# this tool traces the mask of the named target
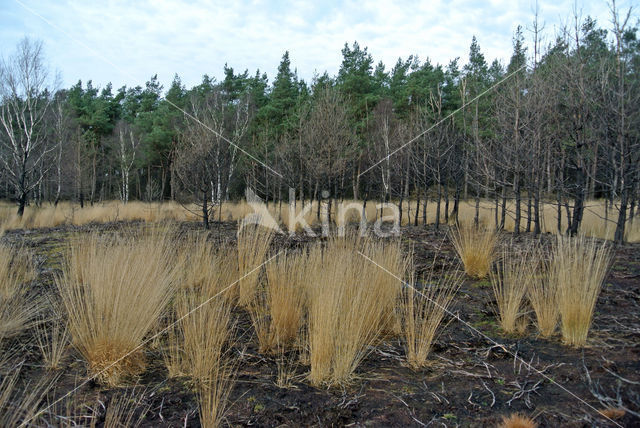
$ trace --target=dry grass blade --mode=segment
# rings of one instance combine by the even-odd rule
[[[495,257],[495,251],[498,240],[498,235],[496,231],[483,226],[463,225],[451,230],[451,238],[453,245],[463,264],[466,274],[471,277],[480,279],[486,277],[489,273]]]
[[[67,315],[68,325],[72,338],[72,343],[85,359],[91,374],[97,376],[98,381],[113,386],[118,385],[127,378],[138,373],[144,366],[144,356],[139,348],[145,336],[156,324],[172,294],[175,274],[170,262],[171,254],[169,248],[168,231],[164,230],[151,236],[143,237],[104,238],[95,234],[75,242],[70,248],[70,254],[57,283]]]
[[[239,297],[238,303],[242,306],[248,306],[255,297],[259,282],[261,270],[255,270],[256,267],[261,265],[264,261],[270,246],[274,231],[258,226],[249,225],[241,228],[238,233],[237,250],[239,278],[241,278],[237,286]]]
[[[491,285],[496,299],[499,322],[502,329],[507,333],[523,333],[526,328],[526,319],[523,314],[524,310],[524,298],[528,291],[536,280],[539,252],[531,249],[520,252],[512,245],[504,251],[497,273],[490,270]]]
[[[433,343],[437,336],[438,330],[455,295],[463,281],[462,272],[456,271],[437,279],[432,271],[424,283],[424,287],[417,292],[415,282],[412,277],[411,282],[404,287],[400,297],[399,308],[406,355],[408,365],[416,370],[427,365],[427,359]]]
[[[557,289],[557,297],[563,340],[566,344],[577,346],[583,346],[586,342],[589,329],[591,325],[594,309],[603,283],[611,263],[612,256],[610,248],[606,243],[599,244],[582,236],[571,238],[559,236],[556,241],[550,266],[549,282]]]

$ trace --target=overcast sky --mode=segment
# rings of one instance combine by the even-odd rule
[[[80,80],[92,80],[98,87],[112,81],[114,88],[142,84],[156,73],[166,89],[177,72],[188,87],[198,83],[204,73],[220,79],[225,62],[238,71],[248,69],[252,75],[256,69],[267,72],[271,83],[284,50],[289,50],[292,63],[302,78],[310,81],[315,72],[335,74],[339,69],[343,44],[357,40],[361,46],[367,46],[376,63],[382,60],[390,70],[398,58],[416,54],[421,58],[444,64],[457,57],[466,62],[471,37],[476,35],[487,60],[495,58],[508,61],[513,33],[518,23],[529,29],[534,18],[535,0],[444,1],[260,1],[130,1],[112,1],[96,2],[76,0],[41,1],[37,0],[0,0],[0,53],[5,57],[13,51],[17,42],[26,35],[43,41],[48,62],[61,73],[65,88]],[[538,7],[548,40],[573,14],[575,2],[571,0],[538,0]],[[607,2],[599,0],[576,2],[580,15],[595,17],[602,27],[611,27]],[[618,3],[628,7],[639,0],[626,0]],[[531,38],[530,32],[525,30],[525,37]]]

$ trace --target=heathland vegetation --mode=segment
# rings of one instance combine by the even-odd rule
[[[238,72],[227,65],[220,81],[205,75],[200,84],[186,89],[177,75],[166,93],[154,75],[143,87],[97,88],[89,81],[61,89],[49,85],[41,44],[25,39],[0,68],[0,426],[232,426],[469,425],[513,427],[638,424],[640,418],[639,379],[640,223],[640,45],[636,29],[612,4],[612,28],[607,31],[589,17],[560,30],[549,44],[535,20],[529,47],[520,26],[513,36],[513,50],[509,64],[487,61],[474,37],[464,66],[457,57],[445,66],[411,56],[388,69],[357,43],[345,44],[338,75],[323,73],[308,83],[298,77],[286,52],[271,85],[264,73]]]
[[[635,222],[640,190],[640,77],[640,44],[633,22],[613,5],[612,24],[577,18],[554,34],[543,32],[536,20],[528,32],[519,27],[514,33],[512,55],[507,64],[485,58],[478,40],[473,37],[467,58],[437,65],[416,55],[400,59],[389,69],[357,42],[344,45],[338,75],[318,74],[309,82],[299,78],[286,51],[271,83],[265,73],[235,70],[225,65],[220,81],[205,74],[200,84],[186,89],[177,75],[166,91],[154,75],[143,87],[95,87],[90,80],[65,88],[52,87],[41,44],[25,39],[2,64],[0,112],[0,198],[16,201],[18,218],[28,206],[73,202],[73,213],[63,209],[52,222],[82,222],[84,207],[111,201],[171,201],[199,205],[190,211],[208,226],[212,208],[242,198],[249,187],[267,202],[291,202],[291,188],[297,200],[325,201],[330,204],[347,199],[375,203],[393,201],[402,208],[400,222],[440,224],[458,220],[465,204],[471,204],[466,217],[517,233],[555,231],[577,234],[579,230],[622,241],[638,234]],[[124,207],[105,217],[118,218]]]
[[[414,246],[407,247],[397,238],[382,239],[358,235],[355,230],[324,240],[314,240],[286,249],[274,243],[274,231],[257,226],[245,226],[233,241],[207,239],[205,234],[167,225],[136,225],[105,233],[89,229],[73,234],[51,257],[57,259],[55,273],[47,279],[37,270],[36,251],[22,246],[0,246],[0,318],[0,369],[4,379],[0,387],[0,408],[10,423],[48,425],[63,419],[69,427],[87,417],[88,408],[93,422],[107,426],[154,420],[142,384],[158,393],[162,384],[173,379],[183,382],[179,388],[193,395],[201,426],[219,426],[235,404],[231,397],[241,375],[246,381],[246,364],[256,359],[275,362],[271,380],[279,389],[295,391],[303,384],[322,389],[350,388],[363,382],[358,372],[365,361],[393,355],[399,367],[405,366],[417,376],[438,366],[432,351],[454,343],[439,338],[451,321],[461,321],[457,329],[468,329],[467,338],[477,334],[494,343],[486,334],[523,339],[537,333],[569,352],[587,345],[596,303],[611,265],[611,246],[581,237],[558,237],[545,241],[528,241],[524,247],[490,230],[468,225],[451,231],[451,255],[458,253],[453,263],[443,263],[437,252],[419,269]],[[479,324],[469,324],[458,316],[465,298],[457,292],[467,281],[488,276],[494,295],[495,331],[479,332]],[[42,368],[35,384],[18,382],[21,371],[35,375],[24,366],[25,358]],[[94,390],[113,391],[109,405],[99,402],[86,407]],[[532,366],[510,350],[516,365]],[[31,349],[25,357],[20,349]],[[467,257],[470,252],[482,257]]]

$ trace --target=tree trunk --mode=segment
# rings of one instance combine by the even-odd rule
[[[209,230],[210,227],[209,222],[208,202],[208,198],[209,196],[207,191],[206,190],[201,193],[203,193],[202,204],[202,208],[203,226],[205,230]]]
[[[519,176],[516,176],[515,179],[516,180],[514,189],[515,197],[515,211],[514,234],[518,235],[520,231],[521,213],[521,192],[519,180]]]
[[[445,186],[445,224],[449,224],[449,191],[448,186]]]
[[[530,188],[527,197],[527,214],[526,229],[526,233],[530,233],[531,231],[532,217],[533,214],[532,209],[532,198],[531,191]]]
[[[614,241],[620,244],[624,243],[624,238],[626,222],[626,218],[628,203],[628,192],[626,187],[623,187],[621,197],[619,212],[614,237]]]
[[[19,198],[19,205],[17,213],[18,217],[22,218],[23,216],[27,200],[28,194],[27,192],[22,191]]]
[[[421,199],[419,193],[417,196],[416,207],[414,217],[414,226],[417,226],[418,224],[418,219],[420,207],[420,203]]]
[[[507,203],[506,192],[506,186],[502,186],[501,195],[501,205],[500,224],[499,229],[502,230],[504,229],[506,220],[506,207]]]
[[[451,215],[453,219],[454,224],[458,225],[459,221],[459,210],[461,191],[461,186],[458,180],[456,183],[456,187],[454,197],[454,206],[452,210]]]
[[[436,212],[435,225],[436,229],[438,229],[440,224],[440,218],[441,200],[442,192],[440,182],[438,185],[437,201],[436,206]]]
[[[576,192],[575,196],[573,214],[570,227],[567,232],[571,236],[576,236],[577,234],[582,220],[584,208],[585,190],[585,178],[583,169],[579,166],[576,171]]]
[[[540,189],[539,185],[535,185],[534,196],[534,236],[538,236],[541,232],[540,217]]]

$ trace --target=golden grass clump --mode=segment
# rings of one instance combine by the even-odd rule
[[[621,408],[611,407],[607,407],[607,408],[600,410],[599,413],[603,416],[608,419],[615,420],[621,419],[626,415],[626,411],[625,410]]]
[[[10,373],[3,377],[0,383],[0,426],[5,427],[17,427],[40,426],[32,422],[41,415],[42,407],[42,402],[45,397],[54,387],[57,377],[43,376],[33,382],[28,382],[20,387],[18,382],[22,374],[22,365],[20,364],[11,368]]]
[[[169,331],[169,355],[168,362],[170,375],[187,375],[194,379],[202,426],[209,427],[219,426],[222,420],[233,384],[234,369],[225,349],[228,344],[232,331],[231,313],[232,307],[230,301],[221,297],[211,297],[200,291],[182,290],[178,296],[176,304],[177,328]]]
[[[228,407],[229,396],[232,390],[234,382],[234,369],[231,363],[227,361],[211,367],[210,375],[207,379],[198,385],[197,394],[199,409],[199,417],[202,428],[218,427],[222,425],[223,419]]]
[[[468,276],[479,279],[485,278],[489,273],[495,257],[496,246],[498,241],[498,235],[495,230],[482,226],[476,226],[468,224],[451,229],[451,238],[453,245],[461,260],[464,266],[465,271]]]
[[[21,248],[16,250],[0,245],[0,342],[4,339],[18,335],[32,325],[42,306],[42,302],[30,294],[26,284],[36,278],[31,256],[27,251]]]
[[[70,337],[69,331],[66,324],[54,320],[50,327],[44,321],[36,325],[36,338],[38,346],[42,355],[45,366],[51,370],[57,370],[61,368],[62,364]]]
[[[190,292],[182,292],[178,297],[176,304],[176,312],[179,322],[181,345],[184,355],[182,367],[184,373],[199,381],[204,381],[210,376],[211,366],[222,361],[225,346],[230,338],[231,320],[231,305],[223,298],[210,298],[205,294]]]
[[[11,213],[6,207],[2,206],[0,206],[0,236],[4,234],[4,233],[8,228],[8,224],[9,220],[11,217]]]
[[[260,352],[274,352],[279,349],[285,349],[295,341],[302,326],[304,317],[306,296],[305,291],[305,276],[306,254],[290,255],[285,253],[275,260],[266,265],[266,274],[267,280],[264,287],[260,287],[254,299],[249,305],[248,310],[252,320],[258,341]]]
[[[574,238],[559,236],[554,246],[550,266],[549,278],[550,286],[556,289],[562,336],[564,343],[575,346],[583,346],[586,342],[589,329],[592,321],[595,305],[605,278],[611,263],[612,255],[610,248],[606,243],[599,244],[594,241],[581,236]]]
[[[538,424],[532,419],[528,417],[521,415],[517,414],[513,414],[509,416],[503,416],[499,428],[537,428]]]
[[[134,388],[130,393],[125,392],[121,394],[115,395],[111,398],[107,406],[103,428],[137,427],[141,425],[150,406],[143,403],[145,397],[143,393],[137,393]],[[91,418],[91,428],[97,426],[97,418]]]
[[[21,248],[15,251],[10,248],[4,246],[0,246],[0,298],[9,299],[22,292],[22,285],[26,282],[32,281],[36,276],[30,254],[26,250]]]
[[[455,295],[463,281],[463,275],[459,270],[437,279],[432,271],[424,282],[424,287],[420,290],[416,290],[416,284],[413,279],[405,286],[401,292],[398,311],[400,316],[407,362],[411,368],[418,369],[427,365],[427,359],[433,343],[437,336],[438,330]]]
[[[221,291],[226,298],[232,298],[234,289],[223,291],[237,280],[237,257],[225,247],[220,248],[214,243],[206,240],[206,236],[197,236],[178,248],[178,264],[182,266],[182,276],[179,280],[181,287],[196,291],[201,292],[212,297]]]
[[[141,347],[145,335],[154,328],[172,295],[175,274],[172,261],[167,229],[148,236],[107,237],[94,234],[77,240],[71,244],[63,272],[57,279],[57,284],[66,312],[73,345],[80,353],[88,365],[89,371],[99,382],[113,386],[118,385],[127,378],[140,372],[144,366],[144,358]]]
[[[398,243],[384,243],[350,237],[333,239],[326,248],[316,247],[311,250],[308,261],[308,334],[310,366],[309,380],[314,384],[337,384],[347,382],[360,362],[366,355],[370,346],[378,341],[382,333],[393,321],[393,310],[406,272],[407,264]]]
[[[238,266],[239,282],[237,286],[239,294],[238,304],[247,307],[255,298],[262,270],[260,267],[264,261],[270,247],[271,241],[273,237],[273,230],[257,226],[250,225],[242,227],[238,232],[237,247]]]
[[[535,315],[535,323],[540,333],[544,337],[549,337],[553,335],[557,327],[559,316],[557,293],[557,283],[549,280],[549,263],[546,259],[545,254],[541,249],[537,249],[539,257],[538,272],[530,283],[528,290],[528,299]]]
[[[266,265],[267,281],[267,292],[271,321],[272,334],[275,343],[284,346],[295,340],[302,325],[305,308],[305,288],[306,274],[305,267],[306,255],[286,255]]]
[[[261,287],[259,287],[254,297],[246,307],[247,311],[249,315],[255,332],[258,345],[258,350],[263,353],[272,351],[275,346],[274,337],[271,333],[271,320],[269,310],[268,298],[265,290]]]
[[[523,333],[526,328],[526,318],[524,314],[525,306],[525,297],[527,292],[538,278],[538,269],[541,252],[536,248],[520,251],[511,244],[504,252],[497,271],[490,271],[490,278],[492,287],[496,300],[498,317],[501,328],[507,333]]]

